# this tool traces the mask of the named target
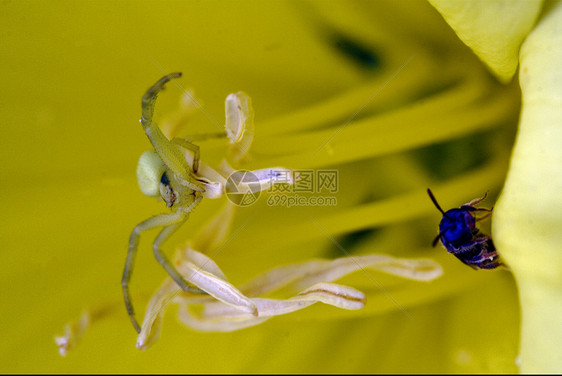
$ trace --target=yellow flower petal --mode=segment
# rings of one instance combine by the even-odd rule
[[[528,37],[521,49],[520,79],[523,95],[523,104],[517,140],[512,154],[511,165],[503,191],[494,212],[493,234],[497,248],[513,271],[519,287],[522,313],[521,354],[521,373],[561,372],[562,368],[562,245],[562,72],[562,3],[558,2]]]
[[[518,64],[519,48],[523,40],[531,30],[538,16],[542,6],[543,0],[499,0],[477,1],[442,0],[428,0],[438,10],[455,31],[461,40],[472,49],[481,60],[485,62],[493,73],[503,82],[508,82],[514,75]]]
[[[359,0],[264,1],[260,0],[158,2],[139,0],[134,3],[104,0],[77,2],[55,0],[50,2],[6,1],[0,5],[3,61],[2,80],[2,164],[0,234],[3,250],[2,294],[0,370],[12,373],[164,373],[299,373],[514,372],[518,341],[519,309],[515,284],[506,271],[485,273],[468,270],[443,249],[430,247],[440,216],[426,196],[425,187],[439,190],[440,201],[459,205],[489,189],[492,200],[505,175],[520,98],[519,87],[498,85],[427,1]],[[388,295],[362,273],[346,276],[342,283],[361,288],[369,302],[362,310],[346,311],[319,304],[249,329],[226,334],[189,332],[168,311],[160,342],[149,351],[139,352],[124,308],[119,283],[128,235],[138,221],[166,210],[159,201],[141,195],[135,179],[135,163],[149,144],[139,125],[141,95],[153,80],[177,69],[185,74],[160,97],[155,121],[172,112],[184,88],[195,87],[199,104],[182,137],[223,132],[224,95],[244,89],[252,98],[256,107],[254,151],[248,170],[280,165],[289,168],[335,168],[341,173],[337,207],[268,207],[262,198],[251,208],[238,208],[231,230],[218,254],[210,253],[236,286],[255,273],[315,257],[331,259],[344,256],[325,234],[333,236],[353,256],[381,251],[402,258],[430,257],[443,265],[444,276],[428,284],[376,273]],[[139,313],[166,274],[155,261],[150,247],[151,233],[142,238],[131,287]],[[79,346],[62,359],[52,335],[64,333],[64,323],[107,303],[116,309],[93,324]],[[204,199],[187,223],[164,246],[166,253],[198,232],[223,205],[222,201]],[[202,157],[216,169],[228,145],[222,140],[200,142]],[[310,214],[324,230],[305,221]],[[324,144],[316,158],[306,159]],[[289,233],[279,240],[279,230]],[[173,123],[166,136],[174,133]]]

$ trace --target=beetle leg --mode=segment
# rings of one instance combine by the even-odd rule
[[[488,213],[481,217],[477,218],[476,217],[476,221],[481,221],[491,216],[492,214],[492,209],[482,209],[482,211],[487,211]]]
[[[500,259],[495,249],[491,251],[486,250],[480,255],[480,259],[476,263],[477,266],[482,269],[493,269],[505,265]]]
[[[461,209],[464,209],[471,212],[486,212],[488,213],[483,216],[478,218],[474,217],[476,221],[480,221],[487,218],[492,215],[493,208],[487,209],[489,208],[477,208],[472,206],[468,206],[468,204],[461,206]]]
[[[432,247],[435,247],[438,242],[442,237],[445,232],[449,230],[449,227],[438,234],[434,239],[432,243]]]
[[[487,196],[488,192],[486,192],[484,196],[480,198],[472,200],[472,201],[467,204],[464,205],[468,206],[473,206],[481,202],[487,198]]]

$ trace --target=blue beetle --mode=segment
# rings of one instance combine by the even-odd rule
[[[463,205],[459,208],[451,209],[446,212],[442,210],[429,188],[426,190],[434,204],[443,215],[439,225],[439,233],[432,243],[434,247],[439,239],[450,254],[451,253],[465,264],[475,269],[493,269],[503,265],[499,258],[491,237],[482,233],[476,226],[476,222],[485,219],[491,215],[492,209],[480,208],[474,206],[487,198],[487,193],[482,197]],[[488,213],[477,219],[473,213],[478,211],[483,211]]]

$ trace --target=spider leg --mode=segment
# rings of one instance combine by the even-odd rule
[[[192,152],[193,152],[194,156],[193,160],[192,169],[195,174],[197,173],[199,166],[200,154],[200,150],[199,146],[194,144],[190,140],[182,138],[173,138],[172,142],[177,144],[186,149]]]
[[[190,183],[190,171],[180,146],[175,143],[170,142],[157,125],[153,121],[153,116],[156,99],[158,94],[163,88],[167,82],[174,78],[180,77],[182,73],[172,73],[162,78],[155,84],[147,90],[142,99],[142,117],[140,121],[148,138],[162,161],[185,185],[194,190],[200,191],[203,189]]]
[[[202,198],[202,196],[197,196],[193,202],[185,209],[181,209],[174,214],[179,215],[178,221],[172,222],[161,231],[153,242],[153,252],[156,259],[164,268],[170,276],[182,290],[189,292],[200,293],[204,293],[203,291],[197,288],[189,286],[188,284],[162,251],[160,247],[162,243],[168,239],[187,219],[188,215],[192,211],[194,207],[198,205]]]
[[[131,277],[133,269],[135,257],[137,252],[140,236],[140,234],[148,230],[158,227],[169,226],[177,223],[181,223],[187,218],[187,213],[177,212],[175,213],[163,214],[152,217],[138,224],[133,230],[129,239],[129,246],[121,283],[122,287],[125,304],[127,311],[133,325],[138,333],[140,333],[140,328],[134,316],[134,310],[128,287]]]
[[[227,133],[224,131],[221,132],[211,133],[198,134],[189,136],[189,140],[192,142],[195,141],[203,141],[211,139],[223,138],[227,138]]]
[[[187,284],[185,280],[177,270],[173,264],[160,249],[160,245],[166,240],[181,226],[182,223],[172,225],[164,228],[160,233],[156,239],[153,244],[153,249],[154,255],[157,260],[164,268],[169,275],[175,282],[183,291],[201,294],[205,294],[207,293],[197,287],[193,287]]]
[[[142,99],[142,117],[148,121],[152,121],[153,113],[156,99],[159,92],[164,88],[165,84],[173,78],[177,78],[181,77],[181,72],[176,72],[167,75],[163,77],[147,90]]]

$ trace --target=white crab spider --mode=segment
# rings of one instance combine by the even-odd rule
[[[146,196],[161,197],[170,209],[172,213],[156,215],[138,224],[131,233],[126,261],[121,282],[126,308],[132,323],[136,330],[140,333],[140,327],[136,321],[128,285],[130,281],[135,257],[138,247],[140,234],[151,229],[163,227],[153,242],[153,251],[157,260],[182,290],[197,293],[206,293],[201,290],[188,284],[162,251],[161,246],[187,219],[190,213],[204,197],[215,198],[221,197],[228,188],[226,179],[223,175],[228,176],[235,171],[225,161],[221,166],[222,174],[199,161],[199,147],[186,139],[174,138],[170,141],[152,120],[156,98],[167,82],[174,78],[182,77],[180,72],[166,75],[147,90],[142,99],[142,117],[140,121],[154,149],[144,153],[139,160],[137,168],[137,176],[140,189]],[[226,102],[226,131],[223,136],[230,138],[230,154],[232,159],[237,162],[245,156],[253,138],[253,114],[250,98],[243,92],[228,95]],[[293,184],[292,174],[286,174],[289,170],[281,167],[253,171],[263,191],[273,184],[272,176],[283,173],[291,179],[285,183]]]

